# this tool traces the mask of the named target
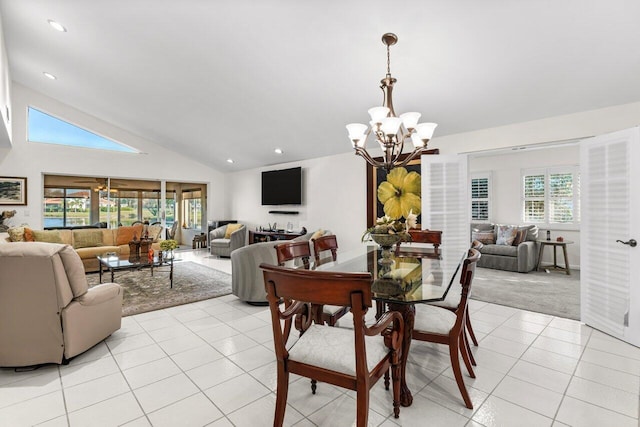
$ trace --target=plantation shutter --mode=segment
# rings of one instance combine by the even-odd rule
[[[524,175],[523,180],[523,190],[524,216],[523,221],[527,223],[544,222],[545,220],[545,173],[537,173],[535,174]]]
[[[422,159],[422,216],[423,228],[442,231],[442,249],[444,262],[457,263],[470,246],[468,197],[467,160],[467,155],[424,155]]]
[[[477,221],[489,221],[489,177],[471,178],[471,219]]]
[[[639,239],[638,215],[640,211],[640,188],[638,184],[639,175],[637,166],[640,162],[640,133],[637,127],[623,131],[597,137],[581,142],[581,177],[583,188],[581,199],[583,209],[581,228],[581,320],[588,325],[638,346],[640,342],[640,288],[635,281],[631,287],[631,270],[640,263],[640,248],[622,244],[619,240]]]

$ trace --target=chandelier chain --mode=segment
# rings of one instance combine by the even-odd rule
[[[387,75],[390,75],[390,47],[391,46],[387,45]]]

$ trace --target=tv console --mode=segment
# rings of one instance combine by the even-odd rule
[[[306,230],[298,232],[288,232],[284,230],[279,230],[271,231],[267,230],[263,231],[255,231],[249,230],[249,244],[250,244],[268,241],[285,240],[290,240],[303,235],[306,234]]]

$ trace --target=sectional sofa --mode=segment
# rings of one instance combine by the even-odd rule
[[[120,255],[129,255],[129,242],[135,237],[139,240],[146,231],[152,241],[152,248],[156,251],[160,250],[160,236],[162,232],[162,226],[148,226],[148,228],[140,224],[135,226],[128,226],[111,229],[101,228],[95,228],[48,230],[32,230],[27,227],[16,227],[5,233],[0,233],[0,243],[9,243],[17,241],[37,241],[53,243],[62,243],[71,245],[81,258],[86,272],[98,271],[100,266],[96,256],[109,252],[114,252]]]

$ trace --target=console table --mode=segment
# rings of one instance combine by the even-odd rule
[[[253,231],[249,230],[249,244],[257,243],[261,242],[279,240],[290,240],[305,234],[305,232],[288,232],[284,230],[274,231]]]

